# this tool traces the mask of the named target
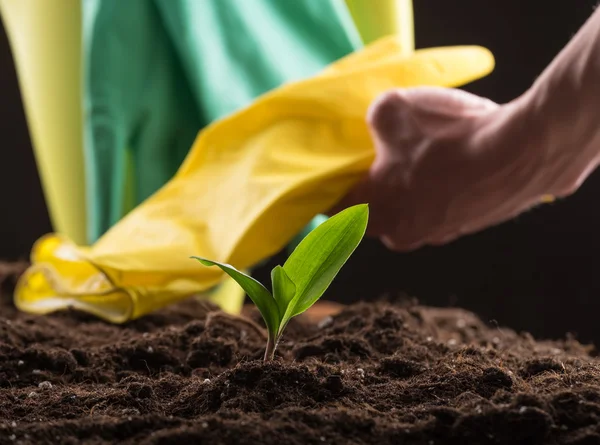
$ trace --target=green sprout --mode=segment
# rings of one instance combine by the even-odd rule
[[[306,311],[322,296],[342,267],[360,243],[365,233],[369,214],[367,204],[361,204],[345,209],[313,229],[296,247],[283,266],[278,265],[271,272],[273,295],[261,283],[230,265],[216,262],[201,257],[193,257],[206,266],[217,266],[234,279],[245,291],[257,307],[263,318],[267,329],[268,339],[264,357],[265,362],[272,360],[278,343],[290,319]]]

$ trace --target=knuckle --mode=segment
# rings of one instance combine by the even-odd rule
[[[367,114],[367,123],[376,130],[386,134],[392,132],[397,128],[399,119],[407,109],[407,103],[398,90],[393,90],[381,94],[371,105]]]

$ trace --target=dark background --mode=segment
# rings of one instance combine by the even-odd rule
[[[405,292],[430,305],[456,305],[477,311],[484,318],[544,337],[561,337],[568,331],[573,332],[583,341],[595,340],[600,345],[600,328],[597,319],[600,312],[600,237],[596,235],[600,222],[598,199],[600,195],[600,172],[595,172],[576,195],[564,201],[540,207],[513,221],[442,247],[424,249],[408,254],[393,254],[374,241],[367,239],[342,271],[329,294],[332,299],[350,301]],[[507,102],[525,91],[589,16],[597,0],[527,1],[481,0],[432,1],[414,0],[417,47],[469,44],[484,45],[494,53],[497,65],[493,74],[466,87],[471,92],[489,97],[498,102]],[[0,150],[0,258],[10,259],[25,258],[34,240],[51,229],[37,174],[9,47],[3,29],[0,29],[0,132],[2,143]],[[267,269],[263,269],[259,276],[266,276]]]

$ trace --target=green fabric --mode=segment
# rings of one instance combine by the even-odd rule
[[[123,217],[130,206],[139,204],[169,180],[177,170],[191,146],[198,131],[211,122],[249,104],[258,96],[284,83],[314,75],[328,64],[360,48],[363,44],[343,0],[83,0],[85,79],[85,145],[88,215],[88,238],[91,243]],[[320,222],[316,219],[307,231]]]

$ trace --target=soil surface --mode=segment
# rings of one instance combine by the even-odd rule
[[[123,326],[111,326],[83,313],[65,312],[42,318],[16,312],[5,292],[0,303],[0,444],[136,444],[405,444],[600,444],[600,362],[594,350],[570,338],[556,342],[537,342],[529,335],[487,325],[471,313],[456,309],[433,309],[410,303],[383,302],[353,305],[317,324],[299,318],[289,326],[275,362],[265,364],[260,360],[265,343],[258,314],[252,310],[251,320],[226,316],[194,299]]]

